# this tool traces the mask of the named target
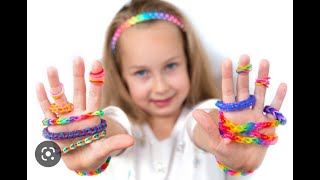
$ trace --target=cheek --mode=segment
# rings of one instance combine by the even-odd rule
[[[189,78],[186,72],[182,72],[177,74],[175,75],[177,76],[173,76],[175,77],[171,79],[171,83],[172,87],[173,87],[179,91],[181,92],[179,93],[187,94],[189,91],[190,85]]]
[[[141,100],[146,98],[148,94],[148,90],[147,83],[140,83],[129,79],[128,82],[129,82],[128,85],[129,93],[131,97],[137,105],[139,102],[141,102]]]

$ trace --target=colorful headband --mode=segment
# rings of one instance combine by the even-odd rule
[[[116,46],[116,44],[122,32],[128,28],[136,24],[146,21],[159,19],[160,20],[166,20],[171,22],[175,24],[183,30],[184,30],[184,26],[182,22],[176,17],[170,14],[161,12],[143,12],[145,13],[141,13],[128,19],[119,26],[116,30],[112,37],[111,44],[111,49],[113,53],[114,53]]]

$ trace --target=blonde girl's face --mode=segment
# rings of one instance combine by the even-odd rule
[[[187,69],[187,62],[183,47],[183,41],[181,35],[177,26],[171,23],[164,21],[159,21],[150,25],[137,25],[129,28],[122,34],[119,42],[121,58],[122,75],[128,87],[130,95],[135,103],[144,111],[153,117],[151,118],[176,116],[181,110],[181,108],[188,94],[190,88],[190,84]]]

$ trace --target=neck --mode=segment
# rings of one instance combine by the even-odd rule
[[[175,114],[170,116],[162,117],[151,117],[149,123],[150,126],[154,134],[158,140],[162,140],[167,138],[170,136],[173,129],[175,125],[181,110]]]

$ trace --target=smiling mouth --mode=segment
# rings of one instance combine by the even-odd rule
[[[159,107],[164,107],[170,104],[172,99],[173,99],[174,96],[171,96],[171,97],[161,100],[151,100],[152,103]]]

